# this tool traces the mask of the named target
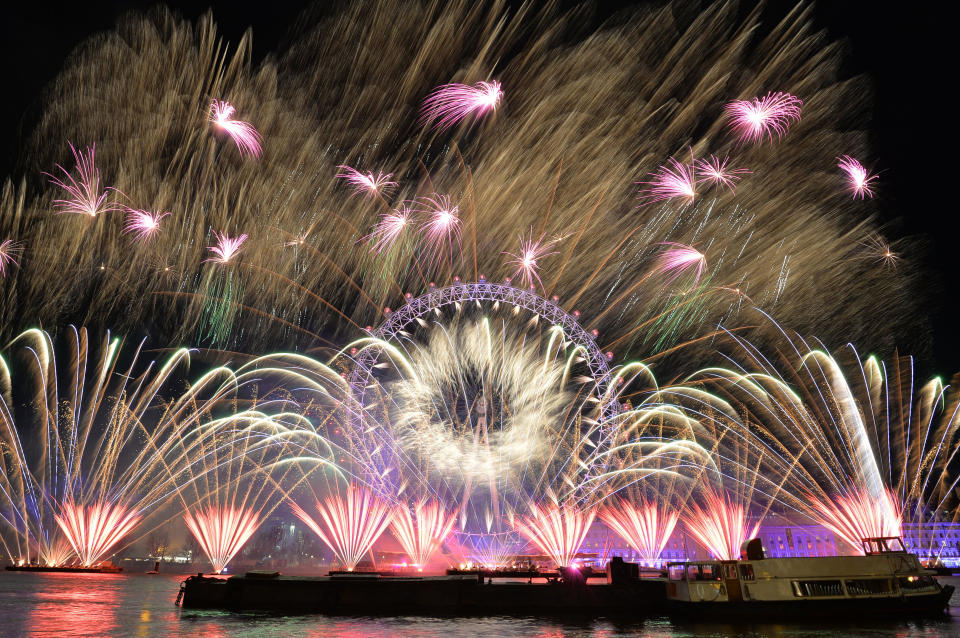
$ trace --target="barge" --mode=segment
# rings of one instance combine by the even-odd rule
[[[25,564],[21,565],[15,564],[8,565],[4,568],[8,571],[31,572],[64,573],[108,573],[113,574],[122,572],[124,568],[110,563],[104,563],[92,566],[74,565],[51,566],[35,564]]]

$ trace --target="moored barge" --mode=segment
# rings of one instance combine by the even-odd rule
[[[124,568],[110,563],[104,563],[92,566],[74,565],[51,566],[35,564],[12,564],[5,567],[6,571],[31,572],[66,573],[109,573],[113,574],[122,572]]]

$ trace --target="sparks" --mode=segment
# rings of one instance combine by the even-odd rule
[[[371,243],[371,248],[379,254],[389,249],[399,238],[412,221],[413,209],[404,204],[390,212],[382,215],[371,234],[367,237],[367,241]]]
[[[124,233],[133,233],[135,241],[145,241],[155,235],[159,230],[160,221],[171,213],[158,211],[152,212],[138,209],[126,208],[126,219],[123,230]]]
[[[749,169],[742,169],[726,168],[729,158],[725,158],[721,161],[718,157],[711,155],[709,159],[704,159],[696,160],[695,165],[696,169],[701,173],[701,177],[696,181],[726,186],[732,193],[735,192],[735,182],[739,181],[742,175],[750,173]]]
[[[772,142],[774,135],[779,139],[785,135],[791,123],[800,120],[802,103],[800,99],[786,92],[770,92],[764,97],[751,100],[738,100],[727,104],[725,110],[730,122],[730,126],[742,142],[760,143],[765,137]]]
[[[559,238],[544,242],[543,234],[537,240],[533,240],[531,227],[529,236],[526,240],[520,235],[520,250],[516,254],[507,252],[503,253],[514,259],[505,262],[516,269],[511,277],[516,278],[519,274],[523,286],[531,286],[536,282],[542,289],[542,282],[538,274],[539,260],[546,257],[557,253],[551,250],[559,240]]]
[[[442,506],[435,502],[419,502],[412,510],[404,504],[393,508],[391,527],[394,534],[415,567],[422,567],[428,564],[429,560],[451,532],[456,518],[454,513],[447,514]]]
[[[424,206],[421,210],[427,217],[426,221],[420,224],[428,250],[432,255],[432,261],[438,263],[443,259],[445,252],[452,259],[454,240],[459,248],[461,241],[461,223],[458,206],[453,205],[449,196],[436,194],[431,197],[424,198],[419,202]]]
[[[184,516],[185,523],[210,561],[213,572],[219,574],[253,534],[261,522],[260,513],[250,508],[209,506],[192,513],[188,510]]]
[[[388,505],[364,489],[350,487],[345,500],[337,495],[330,496],[322,502],[317,501],[316,506],[323,522],[322,526],[305,511],[295,503],[291,503],[292,512],[305,523],[336,555],[345,570],[352,571],[388,526],[390,522],[390,510]]]
[[[679,519],[679,512],[669,511],[655,503],[644,500],[637,506],[623,500],[619,500],[616,504],[603,508],[600,512],[601,520],[641,555],[646,565],[653,565],[657,562],[671,535]]]
[[[262,152],[261,143],[262,137],[255,127],[246,122],[230,119],[236,110],[228,101],[213,100],[210,107],[210,122],[228,134],[237,146],[241,154],[245,153],[254,157],[259,158]]]
[[[355,188],[354,194],[364,193],[368,196],[373,196],[379,194],[396,187],[397,183],[389,180],[394,174],[388,173],[378,172],[376,176],[371,172],[364,173],[346,165],[339,165],[340,172],[335,177],[339,179],[343,179]]]
[[[641,191],[641,198],[650,202],[661,201],[676,198],[683,198],[692,203],[696,195],[695,190],[695,166],[682,163],[671,157],[668,165],[659,167],[656,173],[652,173],[652,181],[640,183],[649,185]]]
[[[740,558],[740,548],[745,541],[756,536],[760,524],[759,520],[748,532],[745,506],[733,503],[727,494],[719,494],[709,487],[703,491],[704,505],[695,504],[689,505],[689,514],[685,519],[686,526],[693,536],[716,558],[722,560],[734,560]]]
[[[95,565],[119,542],[132,531],[140,517],[126,506],[102,501],[90,506],[77,505],[68,500],[63,506],[60,513],[55,515],[55,519],[83,566]]]
[[[100,174],[95,162],[95,144],[79,152],[72,144],[68,143],[75,160],[78,178],[76,178],[60,164],[55,165],[65,175],[63,180],[49,173],[43,173],[48,177],[50,182],[67,192],[67,198],[53,200],[57,214],[81,214],[94,217],[102,213],[117,211],[123,208],[120,204],[107,201],[111,191],[121,192],[112,187],[100,188]]]
[[[863,199],[867,197],[873,198],[873,191],[869,184],[878,178],[874,175],[870,175],[860,162],[847,155],[838,158],[838,167],[848,175],[849,190],[853,193],[853,197]]]
[[[571,506],[560,506],[556,504],[550,504],[542,507],[531,503],[531,515],[516,521],[516,529],[544,553],[552,559],[557,567],[568,567],[572,566],[577,553],[595,517],[595,511],[583,511]]]
[[[490,82],[480,82],[472,86],[454,83],[440,86],[426,98],[423,104],[420,121],[421,125],[433,122],[434,127],[441,130],[451,127],[471,115],[481,116],[496,109],[503,95],[500,82],[495,81]]]
[[[249,236],[246,234],[242,234],[238,237],[231,238],[227,233],[220,233],[217,231],[212,231],[217,242],[215,246],[208,247],[208,250],[216,255],[204,261],[226,264],[240,251],[242,245]]]
[[[11,239],[7,239],[0,243],[0,277],[6,277],[8,265],[19,266],[18,257],[23,253],[22,242],[18,242]]]

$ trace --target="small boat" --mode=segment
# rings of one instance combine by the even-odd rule
[[[159,573],[160,566],[160,562],[159,560],[155,561],[155,562],[153,570],[147,571],[146,574],[154,575]]]
[[[934,577],[935,572],[924,568],[916,555],[909,554],[898,536],[863,539],[864,556],[844,556],[783,558],[765,558],[759,538],[744,543],[741,559],[667,563],[666,596],[669,610],[689,616],[711,615],[734,616],[743,619],[755,617],[806,617],[835,616],[867,611],[873,614],[891,615],[938,614],[946,610],[955,587],[941,585]]]
[[[119,573],[123,571],[122,567],[109,563],[101,563],[99,564],[90,566],[76,565],[67,565],[51,566],[35,564],[12,564],[5,567],[6,571],[37,572],[62,573]]]

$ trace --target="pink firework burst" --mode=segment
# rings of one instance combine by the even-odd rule
[[[873,192],[869,184],[878,178],[874,175],[870,175],[860,162],[847,155],[838,158],[838,167],[846,173],[848,177],[849,189],[853,194],[853,198],[873,197]]]
[[[240,250],[242,245],[249,236],[246,234],[242,234],[238,237],[231,237],[226,233],[219,233],[217,230],[212,232],[217,241],[216,245],[208,247],[208,250],[216,255],[204,261],[209,262],[215,262],[223,264],[227,264]]]
[[[530,234],[526,239],[520,236],[520,251],[516,254],[507,252],[503,253],[513,258],[505,263],[517,269],[511,277],[516,278],[520,274],[523,287],[533,285],[534,281],[542,288],[542,282],[538,274],[539,260],[550,255],[557,254],[552,249],[559,239],[544,241],[544,235],[540,236],[537,240],[533,240],[531,227]]]
[[[862,540],[866,538],[898,536],[902,536],[902,510],[896,497],[889,491],[884,491],[879,497],[875,497],[866,490],[854,490],[849,493],[835,496],[831,499],[821,499],[811,496],[809,500],[813,518],[845,541],[858,552],[863,552]]]
[[[250,508],[209,506],[192,513],[187,511],[184,517],[186,525],[198,542],[202,550],[207,556],[215,573],[219,574],[255,532],[261,521],[260,513]]]
[[[7,239],[0,243],[0,277],[6,277],[8,266],[20,266],[17,260],[23,252],[22,243],[11,239]]]
[[[372,232],[366,239],[371,243],[373,250],[380,254],[392,247],[412,222],[413,210],[404,204],[390,212],[382,215]]]
[[[774,135],[779,139],[785,135],[791,123],[800,120],[802,103],[800,99],[786,92],[769,92],[766,97],[734,101],[726,105],[725,111],[730,121],[730,126],[738,136],[741,142],[759,143],[765,138],[773,141]]]
[[[727,168],[729,158],[724,158],[722,161],[712,154],[709,159],[704,159],[696,160],[695,167],[700,173],[699,182],[708,182],[714,185],[722,185],[727,187],[732,193],[735,192],[735,182],[739,181],[742,175],[751,173],[748,169],[731,168]]]
[[[63,180],[49,173],[43,173],[50,178],[50,182],[67,192],[67,198],[53,200],[57,214],[81,214],[95,217],[99,214],[123,209],[119,203],[107,201],[111,191],[121,192],[111,186],[100,190],[100,174],[95,162],[95,144],[79,152],[72,144],[68,143],[75,159],[77,178],[59,164],[55,165],[64,175]]]
[[[379,171],[376,176],[371,172],[364,173],[346,165],[342,165],[338,167],[340,171],[335,178],[343,179],[354,187],[354,194],[364,193],[368,196],[373,196],[379,194],[396,187],[397,183],[389,180],[394,174],[385,174]]]
[[[60,513],[55,515],[55,519],[83,566],[90,566],[99,563],[115,545],[134,528],[139,519],[138,515],[125,506],[104,501],[89,506],[77,505],[68,500],[62,507]]]
[[[658,561],[679,519],[679,514],[675,511],[668,511],[665,506],[643,500],[637,505],[618,499],[617,503],[601,510],[600,517],[606,525],[637,551],[647,565],[652,565]]]
[[[496,109],[503,95],[500,82],[495,81],[490,82],[480,82],[472,86],[454,83],[441,86],[435,89],[425,100],[422,107],[420,120],[422,125],[432,122],[434,127],[441,130],[451,127],[469,116],[479,117]]]
[[[754,537],[759,529],[759,520],[752,528],[748,527],[746,508],[742,505],[734,504],[727,494],[720,494],[709,488],[704,491],[704,506],[693,504],[689,506],[689,513],[685,520],[686,526],[693,536],[716,558],[722,560],[732,560],[740,558],[740,549],[744,541]]]
[[[345,570],[352,571],[389,525],[391,515],[389,506],[366,490],[350,486],[346,499],[333,495],[315,504],[322,521],[322,525],[295,503],[291,503],[292,512],[305,523],[336,555]]]
[[[438,264],[446,256],[452,260],[454,241],[459,249],[461,242],[461,223],[458,206],[452,204],[451,199],[448,195],[435,195],[423,198],[419,202],[422,207],[419,211],[426,215],[427,219],[420,226],[427,249],[432,255],[431,261]]]
[[[421,568],[428,564],[431,557],[441,545],[452,530],[455,520],[455,513],[448,514],[440,504],[435,502],[420,502],[411,509],[405,505],[399,505],[393,509],[391,529],[414,566]]]
[[[696,195],[695,188],[695,166],[682,163],[671,157],[668,165],[660,166],[649,182],[640,182],[648,186],[641,190],[641,198],[651,202],[661,201],[676,198],[686,199],[688,203],[693,201]]]
[[[210,107],[210,122],[220,129],[227,133],[237,146],[241,154],[248,154],[259,159],[262,151],[261,144],[262,138],[256,128],[247,122],[231,119],[236,109],[227,101],[213,100]]]
[[[693,288],[697,288],[706,263],[705,255],[691,246],[672,242],[663,242],[662,245],[669,247],[658,256],[654,272],[668,276],[668,283],[672,283],[679,277],[689,272],[693,273]]]
[[[595,517],[595,511],[584,511],[572,506],[561,506],[553,503],[543,506],[531,503],[531,515],[516,521],[515,526],[520,533],[552,559],[557,567],[567,567],[572,566],[576,555]]]
[[[133,234],[136,241],[145,241],[155,235],[159,230],[160,221],[171,213],[158,211],[154,212],[138,209],[133,209],[128,207],[126,210],[126,217],[123,232]]]

